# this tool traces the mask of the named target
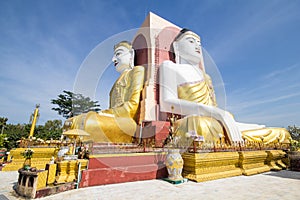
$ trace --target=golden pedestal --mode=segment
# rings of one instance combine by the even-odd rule
[[[80,170],[82,171],[87,169],[88,165],[88,160],[84,159],[78,159],[77,162],[76,169],[75,167],[76,174],[75,174],[77,178],[78,174],[78,166],[80,162],[81,164]]]
[[[241,151],[243,152],[239,152],[240,157],[239,162],[239,166],[241,167],[243,175],[252,175],[261,173],[265,172],[270,171],[270,167],[265,164],[268,154],[264,151]]]
[[[78,161],[76,160],[65,160],[57,162],[58,174],[55,179],[56,183],[61,184],[59,183],[71,182],[75,181],[77,179],[76,175],[78,170],[77,165],[78,165]]]
[[[46,164],[46,170],[48,170],[48,176],[47,185],[53,184],[55,181],[56,172],[57,164]]]
[[[59,184],[61,183],[65,183],[67,179],[68,175],[67,172],[68,166],[68,162],[70,161],[60,161],[58,162],[57,163],[57,168],[58,174],[55,179],[55,182]]]
[[[67,182],[73,182],[75,179],[76,181],[75,170],[77,167],[77,160],[70,160],[68,163],[68,171],[67,169],[68,175],[66,181]]]
[[[41,189],[45,187],[46,187],[47,184],[48,170],[44,170],[40,172],[38,172],[37,186],[37,190]]]
[[[79,159],[77,160],[78,164],[81,163],[81,170],[83,170],[87,169],[88,164],[88,160],[84,159]]]
[[[238,152],[211,152],[207,153],[183,153],[182,157],[184,161],[183,175],[184,177],[197,182],[201,182],[223,178],[235,176],[242,175],[242,172],[240,168],[238,168],[239,156]]]
[[[286,169],[287,167],[282,161],[286,154],[284,151],[280,150],[269,150],[267,151],[266,151],[268,155],[266,162],[266,163],[270,168],[272,170],[278,171],[282,169]]]

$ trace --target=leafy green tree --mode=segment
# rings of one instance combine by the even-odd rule
[[[5,126],[6,128],[6,123],[8,119],[9,118],[1,117],[0,118],[0,133],[2,134],[4,130]]]
[[[57,111],[59,115],[61,115],[67,119],[74,116],[91,111],[100,111],[100,106],[97,101],[92,101],[89,97],[85,97],[81,94],[76,94],[72,92],[63,90],[63,94],[59,94],[57,99],[53,99],[52,98],[51,103],[56,105],[59,106],[51,109]]]
[[[300,127],[296,127],[295,125],[293,126],[288,126],[287,130],[288,130],[291,135],[292,139],[299,141],[300,141]]]
[[[3,147],[5,147],[5,144],[7,140],[7,135],[5,134],[0,134],[0,149]]]
[[[31,126],[31,124],[18,124],[16,125],[12,124],[8,124],[7,123],[6,128],[4,131],[4,135],[5,133],[7,138],[7,142],[5,145],[6,148],[9,149],[10,149],[18,147],[18,145],[17,141],[23,138],[28,138]]]
[[[40,125],[36,127],[34,137],[43,139],[44,140],[56,139],[60,139],[62,132],[62,121],[60,120],[48,120],[45,124],[44,126]]]
[[[7,148],[9,150],[18,147],[18,143],[17,141],[22,139],[23,138],[28,138],[30,132],[31,124],[7,124],[5,129],[4,130],[4,134],[0,134],[0,148],[1,146],[1,142],[3,139],[3,147]],[[36,138],[40,138],[44,140],[56,139],[60,139],[60,137],[62,133],[62,121],[60,120],[49,120],[44,124],[46,125],[39,125],[35,128],[33,137],[34,136]]]

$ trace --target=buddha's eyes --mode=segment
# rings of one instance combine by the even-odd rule
[[[190,37],[186,39],[188,40],[187,41],[192,44],[196,43],[199,44],[200,44],[200,41],[195,39],[196,38],[192,38]]]

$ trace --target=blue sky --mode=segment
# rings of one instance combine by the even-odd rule
[[[1,90],[0,101],[0,116],[7,117],[10,123],[27,123],[36,103],[41,103],[39,124],[51,119],[62,119],[52,108],[50,101],[64,90],[73,90],[75,79],[82,62],[97,45],[113,35],[132,29],[139,28],[149,11],[154,13],[179,26],[189,28],[201,36],[203,46],[213,59],[221,74],[225,85],[227,101],[226,108],[233,113],[237,121],[265,124],[269,126],[287,127],[289,125],[300,125],[300,38],[300,0],[254,0],[248,1],[236,0],[182,1],[173,0],[167,1],[159,1],[129,0],[125,1],[63,0],[43,1],[1,0],[0,5],[0,86]],[[108,98],[107,93],[97,94],[94,99],[99,101],[103,109],[108,108]],[[108,78],[112,84],[118,76],[111,65],[107,70]],[[105,84],[100,81],[98,87],[109,91],[112,85]]]

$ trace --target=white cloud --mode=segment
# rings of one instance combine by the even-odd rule
[[[262,79],[270,79],[275,77],[280,76],[284,73],[286,73],[293,70],[298,67],[299,67],[299,63],[295,63],[297,64],[294,64],[290,66],[285,68],[284,66],[282,69],[281,69],[270,72],[270,73],[263,76]]]

